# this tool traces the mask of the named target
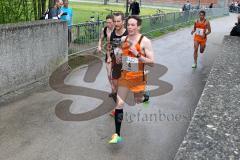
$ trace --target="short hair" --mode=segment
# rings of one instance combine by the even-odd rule
[[[110,14],[106,16],[106,21],[108,19],[112,19],[113,21],[114,17],[114,16]]]
[[[121,16],[121,19],[124,20],[124,13],[120,11],[116,12],[112,15],[117,16]]]
[[[205,17],[206,13],[204,10],[202,10],[198,13],[201,14],[202,13]]]
[[[135,19],[137,22],[137,26],[141,26],[142,22],[142,19],[137,15],[132,15],[127,18],[127,21],[128,23],[129,19]]]

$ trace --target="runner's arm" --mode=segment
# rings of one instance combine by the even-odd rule
[[[122,44],[125,40],[127,36],[123,36],[122,38],[121,36],[121,42]]]
[[[121,40],[120,49],[123,50],[124,45],[123,45],[127,36],[123,36],[122,38],[121,36]],[[122,53],[120,56],[119,54],[116,58],[117,65],[118,64],[122,63]]]
[[[191,35],[192,34],[196,31],[196,24],[195,26],[196,22],[195,20],[193,31],[192,29]]]
[[[107,63],[109,63],[113,60],[111,58],[112,44],[111,43],[112,39],[112,35],[111,33],[110,37],[107,38],[107,53],[106,51],[107,57]]]
[[[128,36],[124,36],[122,37],[121,38],[121,47],[124,47],[123,45],[127,37]],[[122,48],[122,49],[123,49],[124,48]]]
[[[103,31],[105,30],[103,28],[101,32],[100,31],[100,36],[98,46],[98,51],[100,52],[102,50],[102,46],[104,35]]]
[[[210,23],[211,22],[207,21],[207,29],[206,36],[210,34],[211,32],[211,28]]]
[[[107,56],[107,63],[110,63],[112,61],[111,56],[111,48],[112,48],[110,39],[108,37],[107,41],[107,45],[106,50],[107,48],[106,52]]]
[[[147,57],[141,56],[140,55],[139,60],[146,64],[150,66],[153,66],[154,64],[154,53],[152,47],[151,41],[149,39],[145,38],[142,40],[143,47],[142,50],[143,50],[146,56]]]

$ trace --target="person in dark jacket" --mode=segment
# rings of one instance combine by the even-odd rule
[[[238,21],[231,31],[230,34],[232,36],[239,36],[240,38],[240,16],[238,16]]]
[[[129,13],[131,13],[131,15],[139,15],[140,14],[140,10],[139,3],[135,0],[131,3],[130,4]]]
[[[209,6],[209,8],[213,8],[213,4],[212,2]]]

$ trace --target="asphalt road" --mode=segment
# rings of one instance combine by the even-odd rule
[[[151,89],[159,88],[159,92],[154,92],[150,99],[150,103],[146,105],[143,104],[132,106],[131,95],[128,101],[130,103],[124,107],[124,121],[122,125],[122,136],[124,140],[121,144],[111,145],[107,143],[109,139],[114,131],[114,120],[108,115],[108,111],[114,106],[114,102],[105,95],[111,90],[107,80],[105,66],[98,61],[93,67],[98,68],[99,72],[95,80],[93,75],[88,73],[86,78],[86,73],[87,67],[79,68],[72,71],[64,80],[66,87],[56,91],[52,89],[47,91],[33,93],[29,96],[20,100],[0,107],[0,159],[9,160],[169,160],[173,159],[176,152],[183,139],[192,116],[199,99],[214,60],[221,52],[221,43],[224,35],[229,33],[235,22],[237,15],[232,15],[225,17],[216,19],[211,21],[212,29],[212,33],[208,39],[206,51],[203,55],[199,55],[199,64],[197,69],[192,69],[191,66],[193,62],[193,38],[190,33],[192,28],[185,28],[152,41],[158,68],[152,73],[155,77],[155,73],[160,77],[158,83],[148,87]],[[70,106],[70,112],[68,112],[60,107],[64,103]],[[63,101],[67,99],[73,101]]]

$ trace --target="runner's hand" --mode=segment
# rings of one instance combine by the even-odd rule
[[[98,50],[97,48],[98,53],[100,53],[102,49],[101,46],[98,46]]]
[[[195,31],[193,29],[191,33],[193,36],[193,34]]]
[[[130,52],[136,56],[140,53],[137,51],[135,47],[131,47],[129,50]]]
[[[200,36],[204,39],[206,38],[206,34],[202,34],[204,35]]]

